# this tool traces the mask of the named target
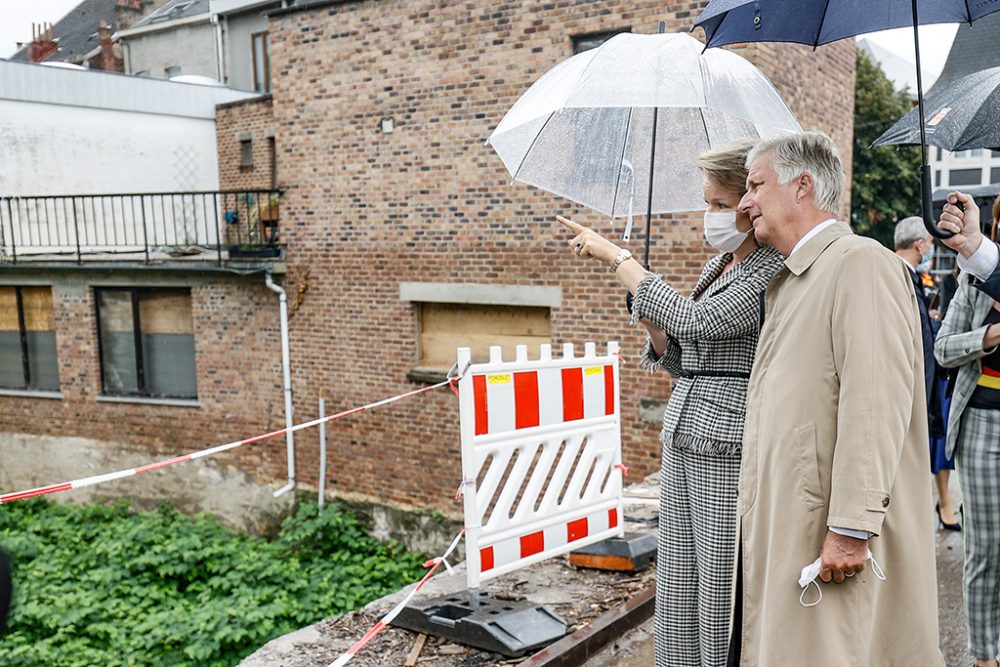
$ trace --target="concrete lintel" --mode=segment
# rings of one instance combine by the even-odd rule
[[[401,282],[400,287],[400,299],[404,301],[419,302],[454,303],[497,305],[558,307],[561,306],[561,286],[479,284],[469,283],[443,283]]]
[[[59,263],[43,262],[20,262],[16,264],[0,264],[0,285],[15,285],[64,283],[87,283],[100,282],[120,284],[152,285],[161,283],[186,284],[214,283],[220,280],[260,280],[263,273],[270,272],[275,275],[284,275],[287,271],[287,264],[283,261],[250,260],[237,262],[230,259],[228,266],[221,267],[211,262],[184,262],[149,264],[138,262],[96,262],[79,265],[74,262]]]
[[[236,142],[253,141],[253,131],[240,131],[236,133]]]

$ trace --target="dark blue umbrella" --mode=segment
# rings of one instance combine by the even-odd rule
[[[1000,10],[1000,3],[996,0],[794,0],[711,0],[695,23],[705,30],[707,47],[747,42],[791,42],[816,46],[865,33],[913,25],[916,59],[918,110],[921,141],[922,206],[924,223],[930,233],[939,238],[946,238],[952,235],[938,229],[932,218],[931,184],[926,145],[918,25],[927,24],[966,22],[970,24],[981,17]]]

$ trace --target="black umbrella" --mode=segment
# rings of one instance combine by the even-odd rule
[[[771,41],[792,42],[816,46],[865,33],[913,25],[916,59],[918,109],[921,151],[922,205],[924,223],[930,233],[939,238],[949,238],[952,234],[939,230],[932,217],[931,182],[926,148],[923,92],[919,44],[918,25],[942,23],[970,23],[1000,9],[998,0],[981,1],[959,0],[798,0],[710,0],[695,24],[702,26],[706,33],[708,47],[737,43]]]
[[[871,146],[918,144],[926,136],[926,143],[951,151],[958,151],[982,148],[1000,150],[1000,66],[968,74],[927,96],[925,103],[929,118],[922,126],[917,109],[911,110],[880,136]]]

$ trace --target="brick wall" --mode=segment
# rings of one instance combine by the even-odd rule
[[[272,185],[272,169],[271,138],[276,137],[271,96],[256,98],[218,106],[216,123],[218,158],[221,188],[226,189],[246,190],[270,189]],[[253,167],[242,166],[242,153],[241,138],[247,138],[251,141]]]
[[[627,325],[622,288],[606,268],[572,257],[552,216],[567,214],[611,236],[620,236],[622,226],[526,185],[512,184],[499,159],[483,142],[518,96],[549,68],[572,54],[571,35],[626,28],[651,34],[664,19],[669,32],[688,29],[704,2],[571,1],[562,3],[408,0],[339,2],[271,16],[274,128],[277,132],[279,186],[288,189],[282,204],[282,239],[286,242],[291,277],[303,297],[290,326],[297,416],[314,416],[318,397],[326,397],[330,412],[416,387],[405,378],[417,361],[417,307],[399,300],[399,283],[406,281],[562,286],[563,303],[552,311],[553,343],[619,339],[630,360],[622,375],[624,458],[638,476],[652,471],[659,463],[658,425],[639,418],[640,399],[665,400],[671,386],[666,376],[648,377],[633,361],[644,339]],[[460,475],[457,401],[449,391],[442,391],[331,424],[329,479],[338,492],[461,512],[451,498]],[[739,50],[771,77],[803,124],[832,133],[849,161],[852,136],[854,45],[849,41],[816,50],[787,45],[755,45]],[[681,290],[690,288],[710,254],[702,238],[700,215],[658,215],[653,225],[652,267]],[[233,106],[220,113],[220,157],[224,187],[236,187],[242,175],[227,171],[235,132],[259,123],[266,104]],[[315,484],[318,465],[316,433],[299,433],[299,479]],[[383,135],[379,121],[392,117],[396,131]],[[632,252],[641,250],[639,233]]]
[[[85,438],[105,444],[110,451],[141,454],[141,463],[283,427],[278,297],[264,286],[262,277],[235,278],[223,275],[165,275],[148,269],[119,274],[74,272],[51,276],[50,280],[37,273],[31,277],[32,284],[51,284],[62,400],[0,395],[0,445],[9,446],[13,434],[29,434],[51,438]],[[98,401],[102,387],[94,293],[94,285],[153,285],[190,286],[196,351],[198,407]],[[41,462],[10,461],[2,477],[7,490],[101,473],[124,467],[112,454],[101,468],[89,460],[78,458],[79,449],[66,443],[59,462],[45,462],[45,468],[56,477],[40,479],[33,477]],[[285,441],[280,438],[240,451],[239,464],[249,478],[262,484],[283,483],[285,476]],[[178,484],[164,500],[189,501],[180,475]],[[116,484],[99,487],[98,497],[121,497]],[[223,454],[215,459],[222,468],[236,464],[233,454]],[[4,276],[6,282],[19,284],[12,276]],[[16,464],[20,472],[16,476],[10,471]]]

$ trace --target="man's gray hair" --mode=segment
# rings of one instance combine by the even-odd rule
[[[747,154],[747,166],[763,155],[771,154],[773,167],[778,177],[779,184],[786,185],[807,171],[812,176],[814,187],[814,204],[821,210],[837,215],[845,180],[840,153],[831,138],[825,134],[817,131],[812,131],[784,135],[761,141]]]
[[[896,224],[894,231],[894,246],[896,250],[907,249],[911,248],[919,241],[927,239],[930,235],[925,226],[922,218],[917,216],[912,216],[903,219]]]

